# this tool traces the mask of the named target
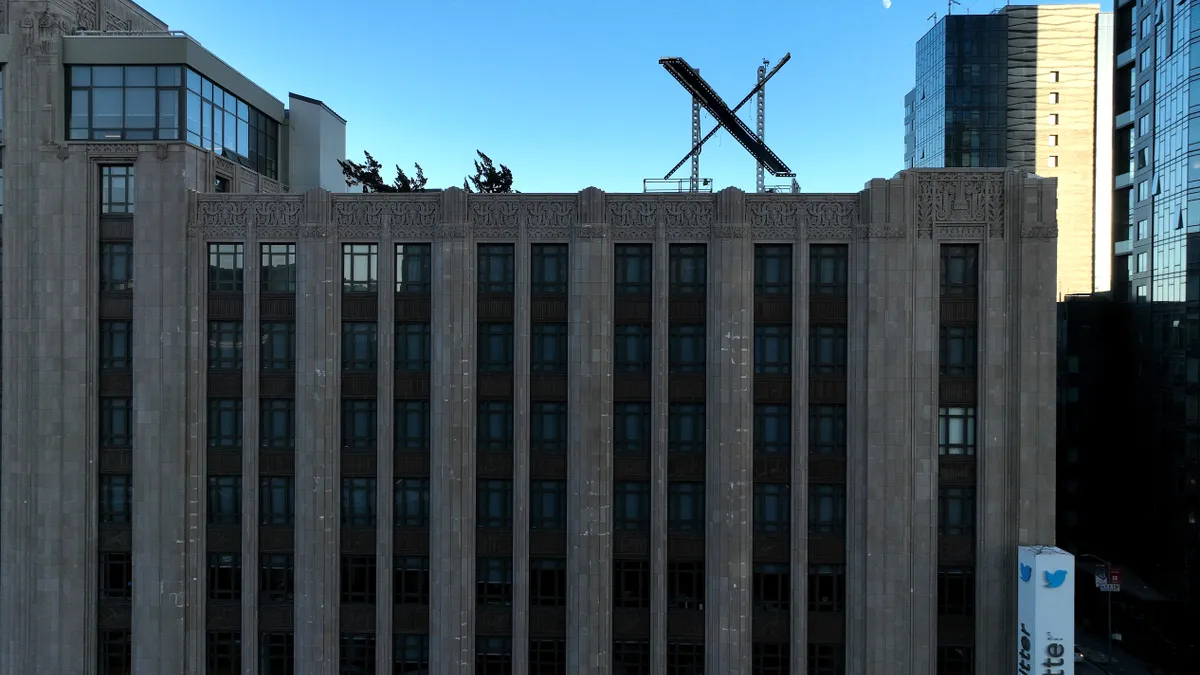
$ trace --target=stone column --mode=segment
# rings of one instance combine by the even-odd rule
[[[790,496],[791,501],[790,556],[791,593],[790,600],[791,670],[796,673],[806,673],[807,651],[807,633],[808,500],[809,414],[808,378],[809,320],[809,246],[808,221],[799,226],[793,250],[792,372],[791,428],[792,434]]]
[[[867,362],[866,337],[872,289],[868,284],[868,266],[870,262],[870,248],[865,235],[872,223],[886,220],[886,205],[864,199],[861,220],[848,247],[847,330],[846,466],[846,627],[845,631],[846,673],[866,673],[868,654],[867,524],[866,511],[868,496],[867,469]],[[806,367],[809,356],[805,351]]]
[[[467,194],[456,187],[444,191],[432,251],[431,476],[430,509],[431,513],[430,566],[430,675],[469,675],[474,672],[475,608],[475,528],[476,517],[475,408],[476,314],[476,254],[467,222]]]
[[[259,386],[261,347],[260,301],[262,256],[256,224],[249,228],[245,246],[243,329],[243,388],[242,502],[241,570],[242,574],[241,637],[243,672],[257,672],[259,635],[258,626],[259,551],[259,467],[260,409]]]
[[[340,311],[342,284],[342,261],[335,229],[332,225],[330,194],[322,189],[314,189],[305,194],[305,221],[297,247],[296,340],[296,408],[305,412],[296,418],[296,451],[295,586],[295,655],[298,675],[338,675],[338,649],[340,498],[339,471],[340,439]]]
[[[664,228],[658,227],[653,252],[654,265],[652,274],[653,292],[652,317],[654,321],[652,336],[651,428],[650,451],[651,462],[650,555],[651,559],[650,616],[650,666],[653,673],[666,673],[668,597],[667,593],[668,535],[667,530],[668,514],[669,362],[669,245]]]
[[[395,442],[394,427],[395,401],[395,332],[396,246],[386,222],[380,226],[379,253],[379,280],[377,322],[377,464],[376,472],[377,488],[377,586],[376,641],[377,673],[389,673],[393,668],[394,564],[394,533]]]
[[[708,326],[721,328],[708,333],[706,410],[707,428],[706,457],[706,552],[705,655],[706,671],[716,673],[749,673],[751,645],[752,593],[753,395],[754,247],[746,221],[744,191],[729,187],[717,194],[717,219],[708,256]]]
[[[590,187],[579,194],[579,223],[570,247],[568,318],[569,400],[567,563],[568,576],[567,619],[567,672],[583,675],[608,675],[611,662],[611,634],[612,598],[611,578],[612,530],[612,374],[614,298],[614,269],[613,246],[606,233],[604,192]]]
[[[515,273],[514,295],[513,444],[513,491],[514,497],[513,540],[512,668],[514,673],[528,672],[529,652],[529,567],[530,441],[531,429],[530,406],[531,348],[531,249],[526,228],[522,222],[519,238],[514,247]]]

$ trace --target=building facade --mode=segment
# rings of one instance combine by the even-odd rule
[[[1058,179],[1060,214],[1058,297],[1107,289],[1110,273],[1111,141],[1112,110],[1103,105],[1111,88],[1111,15],[1099,12],[1099,4],[1009,6],[987,15],[946,15],[918,41],[916,49],[916,86],[905,98],[905,167],[1005,167]]]

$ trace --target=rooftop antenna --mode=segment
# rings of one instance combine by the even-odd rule
[[[722,128],[726,129],[752,156],[767,172],[779,177],[794,177],[795,173],[736,115],[737,111],[758,94],[769,80],[791,59],[789,52],[769,71],[764,72],[756,86],[737,105],[731,109],[693,67],[680,57],[666,57],[658,61],[717,122],[716,126],[705,136],[694,143],[692,148],[664,177],[663,182],[667,181],[690,159],[694,159],[704,144]],[[699,191],[698,162],[693,160],[693,176],[689,191]],[[693,137],[698,126],[697,115],[693,114]]]
[[[765,143],[765,91],[764,80],[767,70],[767,66],[771,63],[765,57],[757,70],[757,82],[760,86],[757,93],[756,130],[758,140]],[[756,192],[761,194],[765,192],[764,166],[760,159],[756,166]]]
[[[934,12],[928,17],[927,21],[928,20],[936,22],[937,19],[936,12]]]
[[[947,16],[951,15],[953,6],[957,5],[961,6],[961,3],[957,0],[947,0],[947,8],[948,6]]]

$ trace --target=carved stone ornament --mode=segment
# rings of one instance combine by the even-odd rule
[[[76,27],[83,30],[98,30],[98,5],[97,0],[76,0]]]
[[[519,239],[522,207],[522,198],[517,196],[487,197],[472,195],[468,197],[468,213],[473,225],[472,234],[477,239]]]
[[[155,155],[158,160],[164,161],[168,158],[169,154],[169,149],[167,143],[158,143],[155,147]]]
[[[745,202],[746,212],[749,218],[754,239],[775,240],[791,240],[796,238],[800,227],[804,208],[803,202],[794,196],[774,195],[747,195]]]
[[[907,235],[905,228],[896,226],[868,226],[862,230],[862,234],[868,239],[904,239]]]
[[[932,238],[934,225],[945,223],[986,225],[992,237],[1003,236],[1004,216],[1004,176],[1000,174],[984,173],[921,173],[918,177],[917,211],[918,237]]]
[[[962,225],[955,224],[951,225],[940,225],[934,228],[934,235],[936,239],[952,239],[975,240],[981,240],[986,237],[986,226],[982,225]]]
[[[656,240],[660,202],[640,197],[606,195],[606,202],[609,218],[610,232],[613,239],[619,241],[651,241]]]
[[[217,173],[225,177],[232,179],[237,175],[237,166],[234,162],[222,157],[214,157],[214,168]]]
[[[262,192],[270,194],[279,194],[281,191],[278,181],[264,177],[262,180]]]
[[[24,54],[34,56],[50,56],[58,53],[63,35],[72,30],[66,18],[47,8],[40,11],[31,11],[22,19],[21,26],[24,39]]]
[[[225,199],[218,200],[201,196],[197,203],[195,227],[188,230],[206,238],[216,239],[220,238],[243,239],[247,236],[250,217],[249,203],[243,200],[233,201]]]
[[[689,239],[704,240],[708,238],[716,222],[716,201],[709,198],[694,198],[686,196],[663,201],[661,212],[665,229],[665,234],[668,239]]]
[[[527,237],[532,240],[566,240],[572,238],[578,206],[576,197],[566,198],[542,199],[526,203],[523,221]]]
[[[578,223],[572,224],[570,235],[572,240],[581,241],[603,240],[610,236],[609,227],[608,223],[596,223],[592,224]]]
[[[382,232],[385,209],[387,205],[386,198],[374,196],[365,196],[346,199],[335,198],[332,205],[332,219],[339,236],[344,239],[361,238],[378,239]]]
[[[139,152],[139,146],[136,144],[118,144],[97,143],[93,144],[87,144],[86,151],[89,156],[102,158],[117,157],[132,157],[136,158]]]
[[[105,10],[105,31],[124,32],[129,32],[132,28],[132,22],[127,18],[123,18],[113,12]]]
[[[431,239],[434,235],[434,230],[440,207],[440,198],[436,196],[424,196],[401,201],[390,200],[387,204],[390,217],[389,228],[393,241]]]
[[[1027,226],[1021,228],[1020,234],[1022,238],[1045,239],[1058,239],[1058,228],[1046,226]]]
[[[64,143],[59,143],[55,145],[56,151],[55,153],[57,158],[64,161],[70,157],[70,149],[68,145]]]

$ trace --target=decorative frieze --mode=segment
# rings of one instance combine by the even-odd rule
[[[987,227],[989,235],[993,237],[1003,237],[1005,212],[1004,205],[1004,174],[997,172],[916,172],[918,184],[916,210],[919,237],[928,238],[933,236],[935,225],[978,225]]]

